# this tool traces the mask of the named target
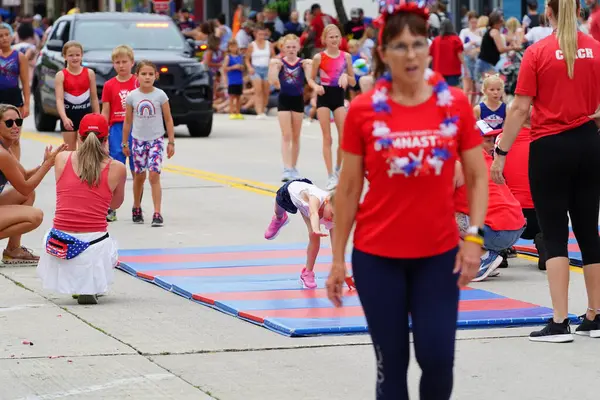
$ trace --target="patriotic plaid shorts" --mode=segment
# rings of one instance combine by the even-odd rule
[[[139,174],[147,170],[153,172],[160,173],[162,168],[162,164],[164,149],[164,141],[163,136],[154,140],[148,141],[139,140],[133,137],[132,144],[131,153],[133,160],[135,174]]]

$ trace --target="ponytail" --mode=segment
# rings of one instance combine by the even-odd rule
[[[80,145],[77,151],[77,159],[78,161],[80,174],[79,175],[82,182],[86,182],[90,187],[99,185],[101,173],[101,163],[109,156],[103,144],[94,132],[89,132]]]
[[[578,5],[576,4],[577,0],[558,0],[557,27],[557,36],[560,48],[563,54],[566,63],[569,78],[572,79],[574,75],[574,67],[577,50],[577,36],[578,32],[577,19],[577,13]]]

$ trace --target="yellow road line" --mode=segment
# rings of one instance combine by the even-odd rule
[[[275,193],[280,187],[256,181],[244,179],[226,175],[209,172],[177,165],[165,164],[162,170],[172,173],[226,185],[234,188],[268,196],[275,197]],[[35,141],[46,144],[59,145],[63,142],[62,137],[33,132],[22,132],[21,136],[24,139]]]
[[[538,261],[538,257],[522,254],[517,254],[517,257],[520,258],[535,262],[536,264]],[[583,272],[583,268],[570,265],[570,271],[582,274]]]

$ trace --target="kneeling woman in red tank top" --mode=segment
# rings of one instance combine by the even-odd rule
[[[41,256],[37,270],[45,289],[60,293],[78,295],[79,304],[97,304],[97,295],[106,292],[113,279],[118,257],[116,242],[107,233],[106,209],[119,209],[123,201],[126,172],[124,164],[109,157],[108,150],[108,125],[106,120],[101,114],[87,114],[80,122],[77,151],[60,153],[56,160],[55,165],[56,187],[56,209],[53,227],[46,235],[43,243],[45,250]]]

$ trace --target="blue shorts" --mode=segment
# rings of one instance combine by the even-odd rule
[[[123,122],[119,123],[115,123],[110,127],[109,134],[109,153],[111,157],[116,160],[121,162],[126,165],[126,157],[123,152],[122,146],[123,130]],[[129,157],[129,166],[131,171],[134,171],[133,157]],[[130,150],[132,147],[132,137],[130,133],[128,141]]]
[[[255,80],[259,79],[267,82],[268,78],[268,73],[269,67],[267,66],[257,66],[252,68],[256,69],[255,70],[255,72],[250,79]]]
[[[276,204],[287,212],[292,214],[296,214],[298,210],[291,200],[288,188],[291,183],[299,181],[311,184],[313,183],[309,180],[305,178],[303,179],[297,179],[286,182],[276,193]]]

